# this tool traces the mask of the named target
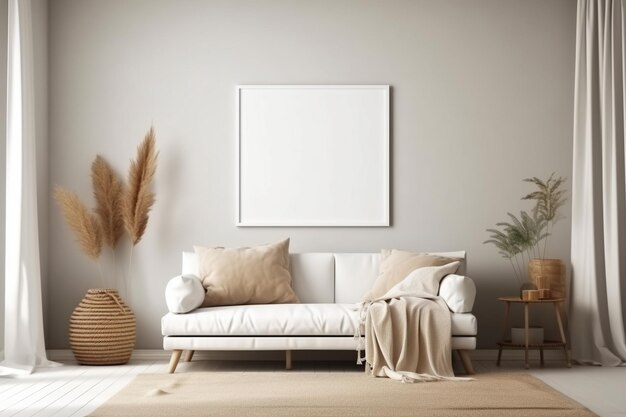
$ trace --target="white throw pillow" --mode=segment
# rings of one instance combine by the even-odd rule
[[[470,313],[472,310],[476,294],[476,287],[474,281],[467,277],[460,275],[450,274],[441,281],[439,291],[439,296],[443,298],[451,311],[455,313]]]
[[[173,278],[169,281],[166,287],[165,292],[166,303],[169,311],[173,313],[187,313],[199,307],[205,299],[205,291],[199,278],[194,275],[181,275]]]

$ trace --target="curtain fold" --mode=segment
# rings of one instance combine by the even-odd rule
[[[5,321],[4,360],[0,365],[0,375],[24,373],[30,373],[38,366],[52,365],[46,358],[44,342],[38,231],[35,137],[34,93],[31,0],[8,0],[7,131],[6,198],[5,295]]]
[[[625,85],[625,5],[623,0],[578,0],[577,22],[572,191],[572,234],[571,255],[572,269],[570,321],[572,355],[578,362],[614,366],[622,364],[626,361],[626,340],[624,326],[626,311],[626,222],[625,107],[626,94]]]

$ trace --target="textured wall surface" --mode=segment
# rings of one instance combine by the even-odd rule
[[[478,284],[475,312],[479,321],[479,348],[492,348],[500,336],[502,307],[494,297],[517,292],[517,285],[509,265],[485,244],[486,228],[529,205],[519,198],[530,189],[520,179],[535,175],[545,177],[554,171],[570,177],[576,2],[572,0],[532,1],[473,0],[373,1],[271,1],[56,0],[50,4],[49,35],[49,173],[49,185],[62,184],[91,200],[89,165],[97,153],[102,155],[124,175],[131,157],[151,122],[156,128],[160,156],[155,188],[157,200],[144,240],[135,248],[127,298],[138,318],[138,348],[160,348],[160,316],[166,312],[163,291],[167,280],[180,271],[181,250],[190,250],[194,244],[255,245],[291,236],[291,251],[379,251],[382,247],[437,251],[468,250],[468,273]],[[235,136],[235,86],[239,84],[387,84],[392,85],[391,228],[235,228],[236,153]],[[67,348],[67,319],[88,288],[100,285],[96,266],[79,252],[55,205],[50,204],[48,239],[48,348]],[[564,209],[567,216],[555,229],[549,256],[568,260],[570,240],[569,205]],[[120,248],[117,270],[105,259],[103,266],[110,281],[127,273],[128,246]]]

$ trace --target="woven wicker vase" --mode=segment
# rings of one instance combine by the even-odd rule
[[[136,321],[133,313],[120,297],[116,289],[90,289],[71,315],[69,325],[69,340],[72,351],[78,363],[85,365],[109,365],[124,364],[129,361],[135,344],[136,332]]]

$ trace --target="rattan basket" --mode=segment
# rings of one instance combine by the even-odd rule
[[[116,289],[89,289],[86,295],[72,313],[69,323],[69,339],[71,349],[78,363],[86,365],[107,365],[124,364],[129,361],[135,344],[136,332],[136,321],[133,313],[120,297]]]
[[[532,259],[529,261],[528,268],[530,281],[539,287],[538,277],[541,276],[547,279],[552,298],[566,298],[565,267],[564,263],[559,259]]]

